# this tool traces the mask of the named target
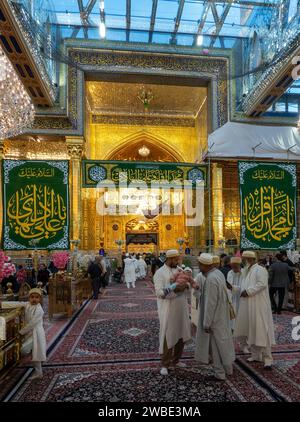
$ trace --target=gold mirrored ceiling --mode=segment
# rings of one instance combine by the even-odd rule
[[[87,81],[87,98],[89,110],[92,114],[105,115],[122,115],[126,116],[141,115],[145,114],[145,108],[141,98],[143,91],[147,93],[150,92],[152,97],[147,112],[148,115],[156,115],[170,117],[180,117],[195,118],[205,102],[207,95],[207,87],[201,87],[180,86],[132,83],[101,82]]]

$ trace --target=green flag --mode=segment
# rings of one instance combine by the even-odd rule
[[[238,162],[239,168],[240,196],[241,206],[241,249],[272,249],[276,250],[283,249],[295,249],[297,235],[296,224],[296,197],[297,177],[295,164],[260,162],[243,162]]]
[[[68,161],[33,161],[3,160],[3,168],[4,226],[3,249],[19,250],[26,249],[69,249],[69,207],[68,186],[69,166]]]

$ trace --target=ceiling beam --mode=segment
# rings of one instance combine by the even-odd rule
[[[211,4],[213,16],[216,24],[216,29],[214,33],[213,32],[212,37],[209,48],[212,48],[219,34],[222,29],[223,25],[230,10],[232,3],[232,1],[227,4],[226,5],[222,12],[222,14],[220,18],[219,18],[215,3]]]
[[[226,39],[247,39],[249,38],[247,34],[243,35],[239,34],[240,35],[226,35],[218,36]],[[71,24],[67,23],[61,23],[59,24],[52,24],[52,27],[65,27],[69,28]],[[78,33],[82,27],[81,25],[72,25],[73,29],[74,28],[73,32]],[[185,36],[195,37],[195,34],[184,32],[180,32],[181,35],[187,35]],[[171,35],[170,32],[166,31],[153,31],[160,34],[164,34]],[[136,29],[133,31],[140,33],[146,33],[147,31],[143,29]],[[115,27],[106,25],[106,29],[112,30],[113,31],[117,29]],[[89,24],[89,29],[93,29],[98,28],[98,26],[93,24],[91,24],[90,26]],[[120,31],[126,31],[126,29],[125,28],[121,28],[117,30]],[[206,37],[210,37],[213,35],[209,34],[206,34]]]
[[[90,24],[89,19],[88,19],[95,5],[97,0],[89,0],[89,1],[86,7],[83,6],[83,0],[77,0],[80,16],[81,21],[85,39],[88,39],[88,27]],[[81,28],[75,28],[71,34],[71,38],[76,38],[80,29]]]
[[[178,8],[177,15],[175,19],[175,23],[173,32],[171,36],[170,43],[172,44],[176,44],[176,37],[179,27],[183,10],[185,2],[185,0],[180,0],[179,3]]]
[[[153,38],[153,33],[155,25],[156,15],[158,3],[158,0],[153,0],[152,4],[152,8],[150,24],[149,33],[149,43],[151,43]]]
[[[280,4],[271,3],[267,3],[262,1],[261,2],[257,2],[249,0],[239,0],[241,1],[236,0],[230,1],[232,0],[222,0],[223,3],[232,3],[237,5],[246,6],[253,6],[269,8],[278,8]]]
[[[202,33],[209,10],[211,5],[209,1],[207,0],[206,0],[203,5],[203,9],[201,17],[199,21],[198,28],[196,33],[194,37],[194,41],[193,43],[194,47],[197,43],[197,40],[198,36]]]
[[[130,31],[131,19],[131,0],[126,0],[126,41],[129,42]]]
[[[95,5],[97,0],[89,0],[89,1],[85,9],[86,15],[87,13],[87,18],[88,18],[92,11]]]

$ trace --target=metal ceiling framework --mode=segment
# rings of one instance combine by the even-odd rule
[[[81,21],[84,33],[84,38],[88,40],[88,27],[90,26],[89,17],[92,12],[94,7],[96,4],[97,0],[89,0],[85,8],[83,5],[83,1],[81,0],[77,0],[80,16]],[[71,38],[76,38],[81,28],[77,26],[73,31]]]
[[[206,24],[208,24],[207,19],[211,10],[214,22],[209,22],[209,25],[215,29],[209,34],[211,38],[209,48],[213,47],[215,42],[220,34],[226,21],[228,14],[233,6],[239,6],[247,8],[277,8],[279,3],[267,1],[233,0],[224,0],[220,1],[208,0],[199,0],[199,4],[203,4],[203,9],[198,21],[198,28],[194,36],[194,41],[193,45],[196,45],[198,36],[203,35],[203,30]],[[93,28],[96,26],[88,20],[93,11],[93,15],[98,13],[95,9],[97,0],[90,0],[85,8],[83,5],[83,0],[77,0],[78,8],[78,13],[80,14],[81,26],[75,26],[70,38],[76,38],[82,28],[84,32],[84,38],[88,38],[88,28]],[[170,44],[177,44],[176,38],[180,33],[179,28],[182,21],[182,16],[186,0],[178,0],[178,5],[177,14],[174,20],[174,28],[171,33]],[[126,28],[118,28],[126,30],[126,41],[130,42],[130,30],[138,31],[137,27],[133,29],[131,24],[132,18],[132,4],[131,0],[126,0],[126,8],[124,12],[126,21]],[[157,12],[159,0],[152,0],[152,6],[149,27],[149,37],[148,42],[153,42],[153,34],[155,31]],[[219,13],[216,6],[222,6],[223,10]],[[222,38],[220,38],[221,48],[225,48]],[[232,37],[239,38],[244,36],[232,35]],[[117,29],[108,26],[107,29]]]
[[[97,28],[102,24],[108,30],[120,30],[126,33],[125,42],[131,42],[131,32],[142,32],[147,34],[148,43],[159,42],[154,39],[154,34],[167,34],[166,41],[173,46],[180,43],[180,36],[187,35],[193,39],[192,46],[197,45],[198,37],[203,35],[205,48],[229,48],[226,43],[226,39],[236,39],[248,38],[252,30],[251,17],[256,19],[258,9],[260,15],[269,13],[271,8],[277,14],[287,20],[290,2],[286,1],[283,8],[281,0],[252,1],[248,0],[225,0],[221,1],[205,0],[156,0],[148,1],[147,8],[143,10],[144,4],[140,3],[143,8],[138,9],[136,0],[124,0],[123,6],[113,8],[113,0],[100,0],[100,10],[99,6],[99,0],[88,0],[85,7],[84,0],[77,0],[73,5],[71,21],[67,22],[68,11],[62,10],[58,2],[54,6],[53,12],[60,18],[52,23],[57,31],[61,28],[70,28],[70,34],[67,38],[83,37],[89,39],[89,30]],[[284,83],[279,85],[278,78],[270,78],[270,89],[262,90],[260,95],[253,92],[243,100],[243,110],[247,116],[259,117],[267,110],[270,105],[280,97],[293,82],[290,76],[291,66],[289,62],[280,69],[280,76]],[[41,105],[51,103],[49,96],[45,95],[48,100],[38,101]],[[140,28],[136,23],[138,19],[143,19],[143,24]],[[199,10],[195,15],[191,15],[191,10]],[[11,0],[0,0],[1,3],[9,3]],[[234,11],[241,7],[240,15]],[[162,3],[165,9],[162,14]],[[0,22],[0,30],[4,24]],[[164,29],[164,22],[168,23]],[[168,7],[170,3],[170,15]]]

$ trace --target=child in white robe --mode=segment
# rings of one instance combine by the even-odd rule
[[[42,291],[38,288],[32,288],[29,293],[29,302],[16,302],[12,301],[6,302],[2,302],[2,308],[6,308],[25,307],[25,326],[20,330],[19,334],[25,337],[22,343],[21,353],[26,354],[32,352],[32,361],[34,369],[34,373],[31,378],[32,379],[41,378],[43,374],[42,371],[42,362],[46,361],[46,338],[43,323],[43,318],[44,312],[41,305]]]

